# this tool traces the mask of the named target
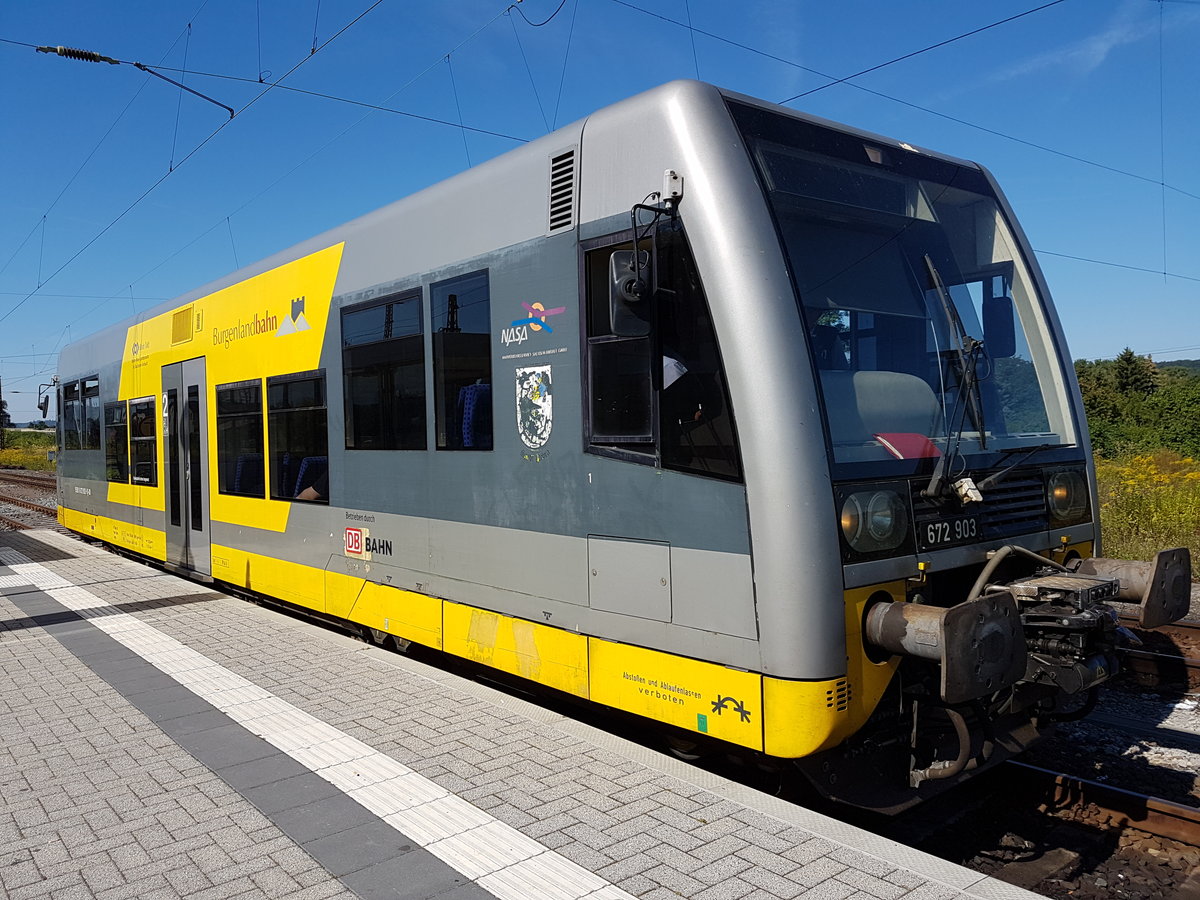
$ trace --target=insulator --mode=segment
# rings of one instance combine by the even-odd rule
[[[40,52],[54,53],[62,57],[75,60],[99,63],[104,62],[111,64],[119,64],[119,60],[104,56],[97,52],[59,45],[54,47],[47,46],[35,48]]]

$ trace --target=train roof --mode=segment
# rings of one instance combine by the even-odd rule
[[[678,117],[702,119],[729,100],[768,110],[859,137],[878,144],[919,153],[956,164],[979,168],[978,164],[708,84],[692,80],[675,80],[614,103],[530,142],[232,272],[90,335],[85,341],[125,330],[139,323],[321,249],[353,238],[364,239],[378,223],[441,213],[460,198],[486,198],[498,215],[489,217],[474,211],[455,222],[454,256],[459,260],[546,234],[545,169],[547,158],[567,148],[578,147],[586,130],[590,139],[607,133],[610,147],[639,125],[670,119],[679,127]],[[413,229],[412,239],[437,241],[427,229]],[[630,201],[610,212],[626,212]],[[581,213],[579,219],[587,222],[591,217]]]

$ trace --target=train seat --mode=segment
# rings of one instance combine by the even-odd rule
[[[878,433],[909,433],[932,437],[942,434],[941,409],[934,392],[924,380],[911,374],[889,371],[854,371],[820,370],[832,441],[836,445],[859,445],[873,443]]]
[[[302,459],[299,466],[293,496],[297,496],[306,488],[313,484],[328,468],[328,456],[307,456]]]
[[[460,389],[457,400],[457,410],[461,427],[461,446],[465,448],[490,449],[492,436],[491,409],[491,385],[479,383],[466,386]]]
[[[233,493],[254,493],[261,494],[264,480],[263,453],[245,453],[239,455],[236,460],[233,482]]]

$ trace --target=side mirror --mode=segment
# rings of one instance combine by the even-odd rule
[[[614,335],[625,337],[640,337],[649,334],[650,328],[649,252],[638,251],[635,270],[634,251],[614,251],[610,258],[610,273],[609,291],[611,328]]]
[[[985,298],[983,305],[984,344],[988,355],[994,358],[1009,358],[1016,354],[1016,341],[1014,307],[1011,297],[1003,295]]]
[[[41,397],[38,403],[38,408],[43,420],[47,417],[50,400],[49,393]]]

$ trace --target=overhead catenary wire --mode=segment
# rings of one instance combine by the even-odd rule
[[[974,127],[997,135],[1003,138],[1025,144],[1032,147],[1049,152],[1090,165],[1091,165],[1117,173],[1144,180],[1157,184],[1165,184],[1165,178],[1161,179],[1152,179],[1137,175],[1135,173],[1125,172],[1121,170],[1088,160],[1058,151],[1022,140],[1009,135],[969,123],[962,120],[958,120],[948,116],[943,117],[957,121],[969,127]],[[1080,260],[1086,262],[1107,265],[1113,265],[1120,268],[1125,268],[1137,271],[1153,272],[1157,273],[1157,270],[1132,266],[1127,266],[1115,263],[1106,263],[1106,261],[1089,259],[1084,257],[1074,257],[1063,254],[1058,254],[1047,251],[1037,251],[1049,253],[1049,255],[1062,256],[1067,258]],[[323,95],[316,92],[302,91],[298,91],[301,93],[307,93],[316,96],[323,96],[328,99],[354,103],[358,105],[377,110],[393,112],[403,115],[408,115],[398,110],[388,110],[384,107],[363,103],[359,101],[348,101],[343,98],[338,98],[331,95]],[[872,91],[869,93],[874,93],[886,99],[905,104],[924,111],[934,115],[943,115],[935,111],[926,109],[915,104],[911,104],[896,98],[892,98],[878,92]],[[545,22],[537,23],[530,22],[526,17],[525,21],[532,26],[537,27],[545,24],[559,14],[565,6],[566,0],[561,0],[557,8]],[[858,85],[849,84],[847,79],[857,77],[859,73],[854,74],[841,79],[833,79],[828,86],[839,83],[846,83],[851,87],[861,90],[867,90]],[[461,121],[457,123],[433,119],[428,120],[432,121],[445,125],[458,128],[462,130],[469,128],[469,126],[464,126]],[[903,57],[898,57],[894,60],[879,64],[880,65],[868,70],[863,71],[873,71],[886,65],[890,65],[903,59],[908,58],[918,52],[925,52],[923,51],[915,51],[914,54],[909,54]],[[513,9],[517,9],[524,19],[524,14],[514,4],[506,8],[505,13],[509,12]],[[294,90],[290,86],[277,84],[276,87],[283,90]],[[698,31],[702,34],[708,34],[698,29],[693,29],[688,25],[683,25],[683,27],[688,27],[693,34]],[[562,82],[560,79],[559,92],[559,102],[561,102],[562,88]],[[524,140],[522,139],[513,137],[509,135],[497,135],[514,140]],[[564,63],[563,76],[565,79],[565,73],[567,60],[564,57]],[[823,73],[815,73],[827,78],[833,78],[833,76],[826,75]],[[1188,276],[1173,276],[1180,277],[1190,280],[1200,280],[1200,279],[1192,279]],[[1197,196],[1181,190],[1178,192],[1192,196]],[[1051,3],[1037,9],[1045,8],[1056,4]],[[779,61],[786,62],[790,65],[796,65],[796,64],[786,60]],[[576,13],[578,12],[578,3],[573,11]],[[635,9],[639,9],[627,3],[622,5],[630,6]],[[1037,10],[1032,10],[1021,15],[1029,14]],[[1172,190],[1180,190],[1171,186],[1167,186]],[[574,14],[572,20],[572,30],[574,26]],[[713,36],[720,40],[725,40],[719,36]],[[556,106],[555,116],[557,117],[558,107]],[[568,41],[568,53],[569,55],[570,46]],[[528,72],[528,63],[526,60],[526,67]],[[414,118],[429,118],[417,116]],[[951,42],[950,41],[942,42],[942,44]],[[765,56],[770,56],[770,54],[762,54]],[[1057,0],[1057,2],[1063,2],[1063,0]],[[728,40],[727,43],[735,43]],[[543,119],[545,119],[545,115],[543,111]],[[493,133],[491,132],[483,132],[479,130],[483,133]],[[453,71],[450,76],[453,78]],[[456,102],[457,100],[457,90],[456,92]],[[460,121],[461,119],[461,109],[460,111]],[[464,134],[464,144],[466,143]],[[805,68],[800,65],[799,68]],[[806,70],[810,72],[815,70]],[[217,78],[222,76],[213,76]],[[690,9],[689,11],[689,19],[690,17]],[[932,47],[924,49],[932,49]],[[532,81],[532,73],[530,75]],[[539,107],[540,105],[540,97],[539,99]],[[478,129],[470,129],[474,131]],[[1164,269],[1166,268],[1164,263]],[[951,40],[959,39],[957,38]]]
[[[495,137],[520,143],[528,143],[529,138],[489,129],[481,128],[431,116],[423,115],[358,99],[340,96],[324,92],[282,84],[277,84],[276,90],[317,98],[359,107],[374,111],[384,112],[457,129],[462,128],[473,133]],[[256,83],[255,79],[235,75],[196,70],[188,70],[186,74],[249,84]],[[182,72],[183,70],[158,65],[157,68],[167,71]],[[391,96],[401,92],[402,88],[394,92]],[[439,62],[445,61],[440,57]]]
[[[785,104],[833,86],[879,70],[989,30],[1034,14],[1068,1],[1066,0],[1053,0],[1042,5],[974,29],[858,71],[852,74],[835,79],[828,83],[792,96],[780,102]]]
[[[235,119],[231,116],[181,159],[178,165],[161,176],[108,224],[89,240],[45,280],[44,284],[53,279],[113,227],[172,174],[202,149]],[[242,114],[269,92],[277,84],[287,78],[322,49],[334,41],[383,2],[383,0],[375,0],[369,6],[318,47],[315,52],[305,57],[295,64],[276,81],[268,85],[237,112]],[[40,285],[0,316],[0,322],[4,321],[40,290]]]
[[[560,77],[554,114],[552,120],[552,127],[557,127],[558,115],[561,105],[562,94],[569,60],[569,56],[574,33],[575,23],[581,0],[575,0],[573,8]]]
[[[457,89],[455,82],[452,63],[450,54],[447,54],[445,58],[449,74],[455,105],[459,120],[459,126],[461,134],[468,167],[472,166],[470,151],[465,129],[462,128],[462,112]]]
[[[551,131],[549,121],[546,115],[537,87],[536,81],[534,77],[530,66],[514,19],[510,15],[508,16],[516,42],[530,82],[540,114],[547,132]]]
[[[541,22],[532,22],[525,15],[523,11],[519,6],[521,0],[517,0],[509,9],[514,9],[519,13],[526,23],[533,27],[542,27],[548,24],[561,12],[567,0],[560,0],[559,5],[551,15]]]
[[[97,52],[62,46],[41,45],[34,48],[37,52],[51,54],[77,61],[100,63],[107,63],[111,65],[129,65],[157,78],[161,79],[226,110],[232,119],[235,114],[233,109],[217,100],[163,75],[155,70],[156,68],[137,61],[122,60],[103,55]]]
[[[699,34],[730,46],[819,77],[831,79],[830,86],[836,83],[924,113],[1056,156],[1158,186],[1162,179],[1140,174],[1063,151],[958,117],[870,88],[848,81],[761,49],[700,28],[693,28],[687,23],[636,5],[628,0],[610,0],[615,4],[685,29],[691,28]],[[1200,201],[1200,195],[1166,183],[1166,189]]]
[[[109,137],[140,95],[148,82],[143,81],[126,104],[59,192],[43,213],[43,220],[50,214]],[[39,224],[35,222],[29,233],[0,269],[0,274],[4,273],[37,229]],[[0,42],[36,49],[38,45],[30,43],[0,38]],[[166,58],[183,37],[182,31],[161,58]],[[207,5],[208,0],[204,0],[189,21],[194,21]]]
[[[183,90],[183,85],[178,95],[174,130],[172,139],[171,160],[169,167],[173,168],[174,155],[176,150],[180,117],[182,108]],[[188,51],[190,47],[190,39],[192,32],[192,22],[188,22],[186,29],[187,38],[185,44],[183,58],[183,69],[187,68]]]
[[[130,284],[136,284],[143,280],[190,247],[208,235],[222,224],[226,218],[231,217],[250,205],[320,153],[366,119],[374,111],[381,111],[392,112],[414,118],[454,127],[458,127],[455,123],[409,113],[374,104],[357,101],[343,101],[368,108],[368,112],[335,135],[331,137],[306,157],[261,190],[246,200],[235,209],[211,225],[205,230],[177,249],[137,278]],[[383,102],[387,102],[405,90],[442,61],[443,56],[455,53],[492,25],[495,21],[515,7],[510,4],[437,59],[386,97]],[[85,319],[102,306],[116,298],[116,294],[101,298],[99,302],[76,319],[77,321]],[[527,139],[464,126],[468,130],[527,143]],[[327,96],[316,92],[293,88],[287,85],[281,85],[278,81],[270,86],[277,89],[294,91],[315,96]],[[218,75],[212,75],[216,77],[249,82],[253,80],[236,76]],[[322,48],[327,45],[339,35],[335,35],[322,45]],[[0,322],[15,310],[15,308],[0,318]],[[74,260],[73,256],[60,270]],[[378,5],[377,1],[366,13]],[[76,257],[84,251],[85,247],[77,253]],[[290,73],[286,73],[280,80],[287,77]],[[329,99],[343,99],[341,98],[329,97]],[[98,239],[98,234],[92,241]],[[169,67],[166,71],[173,71]]]
[[[1172,278],[1200,283],[1200,277],[1191,276],[1147,267],[1136,266],[1057,252],[1035,248],[1034,252],[1040,255],[1046,255],[1099,265],[1159,275]]]
[[[700,80],[700,73],[695,38],[695,31],[692,25],[692,20],[689,0],[684,0],[684,4],[687,21],[695,74],[696,79]]]

